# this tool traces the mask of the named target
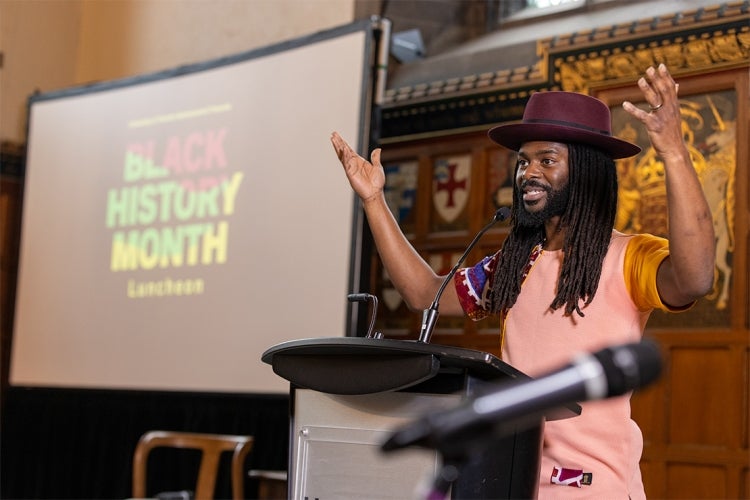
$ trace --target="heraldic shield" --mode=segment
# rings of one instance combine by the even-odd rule
[[[466,208],[470,191],[471,169],[471,156],[467,155],[440,157],[435,160],[433,171],[433,206],[438,215],[447,223],[454,223]]]

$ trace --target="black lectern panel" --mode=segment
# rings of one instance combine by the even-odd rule
[[[323,354],[299,355],[278,353],[274,356],[273,365],[274,372],[286,380],[305,382],[295,385],[331,394],[369,394],[404,389],[431,378],[437,374],[440,367],[438,359],[431,355],[407,354],[386,354],[382,356],[364,356],[357,358],[342,356],[332,356]]]

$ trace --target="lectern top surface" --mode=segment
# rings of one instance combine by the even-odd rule
[[[375,339],[359,337],[332,337],[330,338],[312,338],[289,341],[274,346],[265,351],[261,358],[263,362],[273,365],[273,357],[278,354],[300,356],[320,355],[339,357],[418,355],[422,354],[436,356],[443,368],[458,368],[470,370],[475,376],[493,378],[500,376],[515,378],[528,378],[525,374],[491,354],[471,349],[407,340],[383,339]]]

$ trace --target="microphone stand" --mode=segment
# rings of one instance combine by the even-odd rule
[[[481,237],[491,227],[496,223],[507,219],[510,215],[510,210],[506,207],[502,207],[495,212],[493,217],[472,240],[460,258],[443,281],[430,307],[423,311],[423,317],[418,342],[429,343],[439,315],[438,307],[440,298],[446,286],[453,277],[470,252]]]
[[[434,479],[431,488],[425,496],[425,500],[444,500],[447,496],[451,487],[458,478],[459,474],[459,470],[457,466],[450,462],[446,461],[442,466],[441,469]]]

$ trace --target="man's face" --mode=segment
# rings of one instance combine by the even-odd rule
[[[518,223],[523,226],[539,226],[551,218],[562,215],[566,209],[569,197],[569,180],[568,149],[565,144],[554,142],[533,141],[524,143],[518,153],[516,180],[518,202],[519,210],[517,214]]]

